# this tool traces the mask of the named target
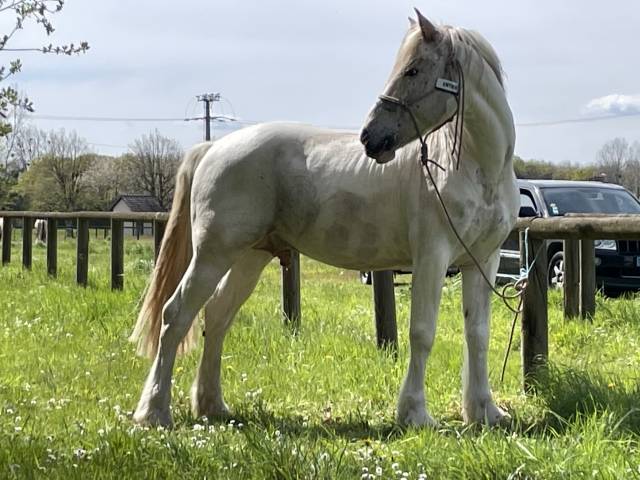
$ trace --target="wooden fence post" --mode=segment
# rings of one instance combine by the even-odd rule
[[[11,247],[12,233],[13,219],[10,217],[5,217],[3,222],[2,249],[2,264],[4,265],[10,263],[11,255]]]
[[[292,250],[285,254],[287,256],[286,260],[282,266],[282,309],[284,317],[286,323],[291,326],[294,332],[298,331],[300,326],[301,316],[300,285],[300,257],[299,252]]]
[[[158,220],[154,220],[153,224],[154,246],[154,260],[157,260],[160,250],[161,244],[164,234],[166,225],[165,221]]]
[[[575,239],[566,239],[563,246],[564,258],[564,279],[563,283],[564,295],[564,318],[567,319],[578,317],[580,314],[580,270],[579,241]]]
[[[23,246],[22,251],[22,259],[23,267],[27,269],[31,269],[32,265],[32,255],[33,233],[33,226],[34,222],[33,218],[29,217],[22,217],[23,225],[22,233],[23,235],[22,242]]]
[[[392,271],[374,271],[372,274],[373,296],[374,302],[377,345],[380,348],[391,348],[394,352],[397,351],[397,330],[395,300],[394,289],[394,280]]]
[[[525,392],[530,392],[535,386],[536,370],[545,365],[548,357],[548,329],[547,296],[548,281],[547,276],[547,256],[545,240],[530,238],[528,265],[532,263],[535,257],[535,262],[529,274],[527,287],[523,295],[522,327],[521,331],[522,339],[522,354],[523,384]],[[521,267],[526,267],[527,263],[524,245],[524,232],[521,232],[520,237]]]
[[[47,271],[50,276],[57,277],[57,236],[58,232],[57,225],[57,219],[53,218],[47,218]]]
[[[596,287],[595,264],[595,253],[594,240],[582,239],[580,242],[580,276],[581,290],[580,303],[581,317],[584,319],[591,319],[595,313],[595,295]]]
[[[76,260],[77,264],[76,277],[76,282],[80,285],[86,288],[88,280],[88,266],[89,244],[89,221],[85,218],[78,218],[77,223],[77,251]]]
[[[111,286],[112,290],[122,290],[124,285],[124,224],[123,220],[111,219]]]

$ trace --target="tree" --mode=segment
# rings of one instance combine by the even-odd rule
[[[47,150],[47,132],[29,124],[21,125],[19,129],[10,134],[15,137],[9,163],[16,172],[24,172],[34,160],[45,155]]]
[[[170,207],[174,188],[175,177],[182,154],[182,150],[178,142],[162,135],[157,129],[148,135],[144,135],[129,146],[130,152],[125,158],[125,165],[136,191],[141,192],[155,196],[166,210]]]
[[[95,155],[89,152],[87,142],[74,131],[68,133],[63,130],[39,133],[47,140],[42,156],[33,160],[28,170],[20,176],[17,189],[27,198],[30,208],[40,209],[70,211],[80,209],[84,205],[86,186],[85,175],[95,161]]]
[[[28,170],[21,174],[14,189],[24,198],[27,209],[42,211],[58,211],[63,209],[63,205],[57,192],[57,187],[53,178],[49,171],[45,156],[34,161]]]
[[[25,118],[24,111],[15,108],[12,113],[12,131],[0,139],[0,153],[2,160],[2,164],[7,175],[16,176],[25,171],[34,159],[41,157],[45,154],[47,142],[47,132],[39,129],[32,125],[25,122]]]
[[[69,55],[87,52],[89,48],[88,42],[82,42],[78,45],[71,44],[55,46],[51,44],[36,48],[9,48],[8,44],[19,30],[23,29],[26,23],[31,22],[41,25],[48,37],[54,32],[54,28],[50,20],[50,16],[61,11],[64,5],[64,0],[0,0],[0,14],[4,14],[5,18],[9,16],[13,17],[13,26],[8,33],[0,36],[0,51],[35,51],[43,53]],[[12,126],[8,119],[10,110],[14,109],[33,111],[33,104],[26,96],[20,95],[14,87],[8,86],[0,89],[0,137],[4,136],[11,132]],[[0,83],[22,70],[22,63],[18,58],[10,61],[8,65],[0,65]]]
[[[640,196],[640,142],[636,141],[629,149],[629,155],[624,169],[623,176],[626,187],[633,192],[636,196]]]
[[[607,181],[620,184],[631,191],[636,195],[640,195],[640,143],[636,141],[632,146],[625,138],[616,138],[605,143],[597,154],[597,169],[605,176]]]
[[[514,169],[517,177],[525,179],[546,179],[569,180],[592,180],[595,176],[595,170],[593,165],[574,165],[568,162],[560,164],[553,164],[549,162],[541,160],[526,160],[514,155]]]
[[[14,189],[17,183],[17,178],[13,176],[4,174],[4,168],[0,165],[0,210],[20,210],[23,206],[23,196]]]
[[[112,202],[119,194],[133,191],[131,179],[127,173],[125,162],[127,161],[127,157],[96,156],[95,160],[85,174],[84,181],[86,188],[86,195],[85,208],[89,210],[104,210],[108,208]]]
[[[50,132],[48,140],[48,151],[43,160],[45,161],[56,183],[63,202],[64,208],[68,210],[74,210],[79,206],[80,195],[83,187],[82,178],[91,165],[95,155],[89,154],[87,142],[74,131],[68,134],[63,130],[56,132]]]
[[[623,180],[623,173],[626,163],[629,159],[630,149],[627,140],[623,138],[615,138],[605,143],[597,153],[596,158],[596,165],[600,172],[606,174],[608,182],[618,183],[622,184]]]
[[[6,120],[11,127],[11,131],[0,138],[0,157],[5,173],[10,173],[16,169],[13,161],[15,147],[19,132],[26,126],[26,110],[18,105],[10,105],[6,113]],[[16,89],[18,87],[12,87]]]

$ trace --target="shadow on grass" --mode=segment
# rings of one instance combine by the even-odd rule
[[[519,415],[517,407],[512,413],[513,417],[511,424],[490,428],[530,436],[561,435],[568,431],[582,428],[586,420],[594,418],[596,423],[602,426],[607,434],[618,435],[629,433],[640,435],[640,383],[626,385],[617,378],[598,375],[567,367],[552,365],[539,375],[536,390],[537,396],[545,406],[531,417]],[[265,431],[278,431],[291,437],[320,438],[329,438],[341,437],[348,441],[366,440],[379,441],[392,441],[403,437],[408,431],[390,419],[382,419],[378,422],[356,411],[342,418],[328,419],[320,423],[315,421],[309,422],[299,415],[282,415],[271,411],[267,405],[260,401],[256,403],[244,403],[237,406],[233,415],[227,419],[209,419],[213,423],[225,423],[232,419],[254,429]],[[459,415],[443,418],[439,433],[456,437],[463,435],[478,435],[486,432],[488,427],[480,425],[465,425]],[[187,414],[181,418],[176,418],[176,424],[189,428],[200,421]]]
[[[535,389],[537,395],[545,401],[546,411],[542,418],[527,425],[524,421],[518,429],[533,434],[538,434],[551,432],[561,433],[569,429],[575,424],[581,422],[587,417],[600,416],[611,433],[615,431],[640,434],[640,384],[636,381],[631,387],[615,377],[606,377],[568,367],[552,365],[540,374]]]
[[[374,424],[356,412],[345,418],[328,419],[319,424],[314,422],[308,422],[304,417],[297,415],[280,415],[273,412],[262,402],[248,404],[244,403],[236,408],[233,415],[226,419],[212,418],[208,421],[212,423],[228,423],[231,419],[237,424],[241,423],[249,427],[261,430],[277,430],[282,434],[294,437],[329,438],[341,437],[350,440],[366,440],[387,441],[402,437],[406,431],[395,422],[387,421]],[[200,421],[190,416],[180,419],[175,423],[190,426]]]

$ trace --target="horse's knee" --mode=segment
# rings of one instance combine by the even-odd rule
[[[472,343],[480,345],[486,344],[489,340],[489,330],[488,325],[484,324],[474,324],[476,325],[466,326],[465,331],[466,338],[468,343]]]
[[[419,348],[428,352],[431,350],[434,341],[435,335],[435,329],[427,325],[422,326],[411,326],[409,336],[410,340],[410,344],[412,348]]]

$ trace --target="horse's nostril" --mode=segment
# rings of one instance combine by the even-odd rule
[[[360,140],[363,145],[365,145],[368,143],[369,137],[369,133],[367,129],[365,128],[364,127],[361,133]]]

